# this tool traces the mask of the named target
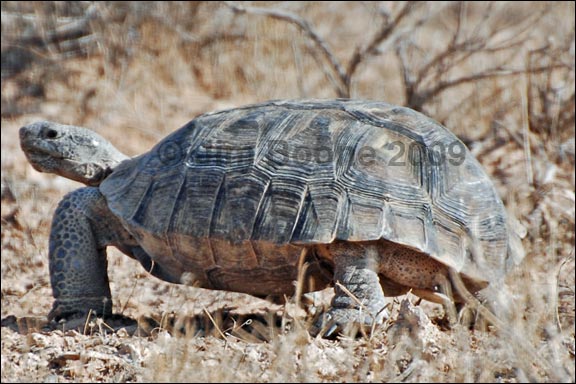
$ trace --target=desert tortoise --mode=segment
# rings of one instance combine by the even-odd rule
[[[338,328],[352,321],[367,325],[386,317],[384,296],[400,295],[410,290],[425,299],[445,303],[453,289],[449,270],[457,271],[469,290],[475,292],[502,279],[509,266],[523,257],[508,228],[505,209],[489,178],[461,141],[440,124],[411,109],[374,101],[337,99],[272,101],[198,116],[144,154],[130,159],[89,129],[38,121],[20,129],[21,147],[36,170],[56,173],[89,185],[65,196],[54,214],[49,245],[50,276],[55,301],[49,317],[57,319],[93,311],[101,315],[111,315],[112,303],[107,273],[106,247],[112,245],[139,262],[154,275],[166,281],[268,297],[294,294],[300,270],[303,292],[322,289],[338,281],[328,317]],[[455,291],[454,302],[463,300]]]

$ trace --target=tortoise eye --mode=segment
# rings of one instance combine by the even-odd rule
[[[58,137],[58,133],[56,130],[52,129],[48,129],[44,134],[45,138],[50,139],[54,139]]]

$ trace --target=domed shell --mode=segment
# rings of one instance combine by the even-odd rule
[[[515,251],[509,252],[509,234],[504,207],[487,175],[462,142],[440,124],[413,110],[380,102],[347,100],[295,100],[270,102],[201,115],[167,137],[147,153],[122,163],[100,186],[110,208],[136,237],[148,242],[152,254],[171,252],[185,242],[192,244],[200,238],[223,242],[231,247],[244,242],[303,245],[329,243],[336,240],[361,241],[385,239],[419,250],[469,276],[486,281],[494,281],[502,277],[510,260],[521,258]]]

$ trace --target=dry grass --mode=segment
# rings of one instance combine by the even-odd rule
[[[575,127],[574,118],[574,2],[467,2],[463,3],[281,2],[235,3],[202,2],[90,3],[52,2],[2,2],[2,317],[4,326],[10,314],[19,319],[21,332],[2,326],[2,382],[31,381],[191,381],[337,381],[487,381],[575,381],[574,356]],[[394,301],[391,322],[364,339],[314,340],[296,323],[292,330],[260,328],[260,333],[273,333],[268,342],[257,342],[251,334],[220,329],[226,336],[178,336],[161,329],[145,337],[125,333],[83,335],[70,331],[44,331],[21,324],[26,317],[47,315],[52,302],[47,269],[47,240],[52,213],[63,194],[80,186],[73,182],[33,171],[18,147],[17,128],[30,121],[44,119],[92,127],[130,155],[142,153],[158,140],[201,112],[273,98],[334,97],[339,95],[382,100],[419,109],[447,126],[463,139],[491,175],[509,211],[525,231],[526,260],[507,277],[507,290],[498,294],[505,326],[482,332],[459,327],[448,331],[427,318],[437,319],[439,308],[425,303],[417,307]],[[173,313],[184,318],[227,306],[245,314],[270,310],[270,305],[244,296],[171,285],[147,276],[140,266],[114,250],[110,252],[109,266],[116,311],[135,318]]]

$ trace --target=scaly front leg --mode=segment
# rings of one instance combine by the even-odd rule
[[[112,301],[107,271],[106,246],[110,239],[98,229],[103,225],[110,225],[110,220],[105,217],[99,217],[100,213],[108,211],[105,200],[97,188],[88,187],[77,190],[67,195],[60,203],[54,215],[52,225],[49,244],[49,267],[53,294],[55,301],[48,319],[56,319],[67,318],[77,314],[85,314],[91,311],[100,316],[108,316],[112,314]],[[94,224],[99,221],[101,225]]]

